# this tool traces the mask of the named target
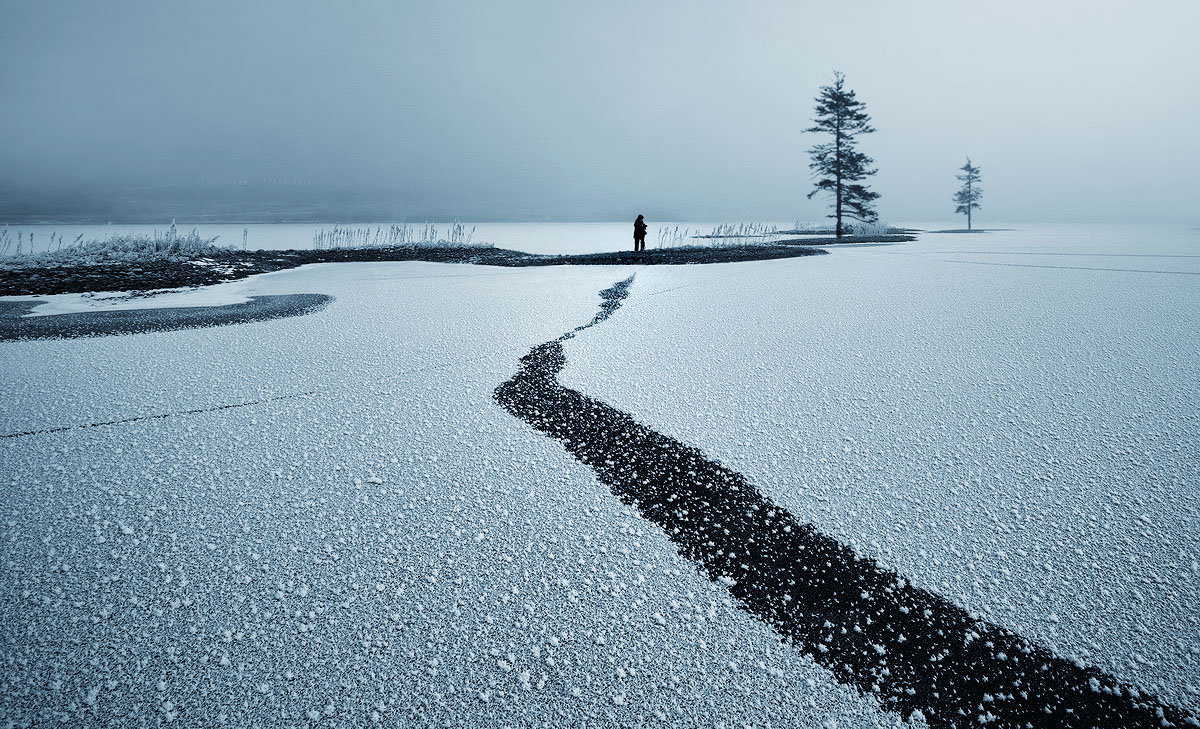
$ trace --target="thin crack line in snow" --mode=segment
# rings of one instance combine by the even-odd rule
[[[725,584],[744,610],[763,621],[829,671],[840,682],[876,696],[882,706],[908,719],[918,710],[932,728],[987,724],[1000,727],[1155,727],[1199,722],[1189,711],[1168,705],[1094,668],[1077,665],[1005,628],[977,619],[939,595],[912,586],[904,578],[857,554],[767,499],[745,477],[705,457],[702,452],[637,423],[632,416],[557,383],[557,376],[566,364],[562,342],[610,317],[628,294],[633,276],[601,292],[601,309],[591,322],[530,350],[516,375],[496,389],[493,397],[507,411],[560,443],[578,460],[594,470],[598,479],[666,533],[681,555],[696,563],[709,579]]]
[[[138,416],[101,422],[0,434],[0,439],[8,439],[117,425],[240,408],[272,402],[309,396],[313,396],[332,392],[341,388],[335,387],[324,387],[297,393],[293,393],[244,402],[217,405],[201,408]],[[469,364],[487,359],[487,355],[410,369],[365,381],[369,383],[394,380],[397,376],[439,369],[461,364]],[[360,387],[362,383],[356,383],[354,387]]]
[[[1075,270],[1144,273],[1155,274],[1180,275],[1200,275],[1200,271],[1179,271],[1099,267],[1071,266],[1059,266],[1043,264],[1030,264],[995,262],[971,261],[963,261],[939,258],[934,260],[941,262],[1008,267],[1039,268],[1067,270]]]
[[[686,284],[682,285],[673,287],[653,292],[645,295],[643,298],[646,298],[663,294],[694,286],[696,284]]]
[[[1124,272],[1175,275],[1200,275],[1200,271],[1182,271],[1139,269],[1077,266],[1060,266],[1045,264],[1030,264],[989,261],[971,261],[937,258],[922,254],[895,251],[889,253],[895,255],[906,255],[918,257],[928,260],[947,263],[1006,267],[1037,268],[1064,270],[1100,271],[1111,272]]]
[[[18,438],[28,436],[65,432],[74,430],[85,429],[116,425],[181,416],[247,407],[264,403],[296,398],[314,394],[318,391],[314,390],[305,392],[278,396],[247,402],[226,404],[180,411],[139,416],[116,420],[19,432],[4,434],[0,434],[0,439]]]
[[[1123,253],[1060,252],[1014,251],[958,250],[956,251],[939,251],[944,254],[956,254],[1007,255],[1038,256],[1098,257],[1158,258],[1182,258],[1187,259],[1200,258],[1200,255],[1186,254]]]

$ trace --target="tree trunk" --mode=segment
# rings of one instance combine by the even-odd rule
[[[835,235],[837,239],[841,239],[843,235],[843,228],[842,224],[843,212],[842,167],[842,154],[841,150],[842,142],[841,119],[839,114],[836,126],[835,140],[836,150],[836,166],[835,214],[836,218],[835,231]]]
[[[837,176],[836,199],[836,219],[835,234],[838,239],[842,238],[843,234],[842,219],[843,215],[842,202],[842,182],[840,174]]]
[[[967,209],[968,221],[968,232],[972,231],[972,210],[973,200],[971,183],[969,179],[967,185],[968,195]]]

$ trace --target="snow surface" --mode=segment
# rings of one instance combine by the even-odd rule
[[[315,315],[211,329],[0,345],[0,434],[158,415],[169,417],[0,440],[0,662],[0,721],[14,724],[246,726],[895,726],[899,720],[843,686],[744,612],[555,443],[504,412],[491,397],[529,349],[593,318],[603,289],[634,272],[627,267],[501,269],[418,263],[316,265],[243,281],[239,294],[329,293],[338,300]],[[926,236],[917,244],[836,250],[829,256],[755,263],[641,269],[620,310],[565,344],[567,366],[560,380],[721,461],[804,520],[975,613],[1185,707],[1200,708],[1199,351],[1200,234],[1078,227],[966,236]]]
[[[517,726],[895,726],[899,720],[844,686],[733,605],[725,589],[697,573],[659,531],[621,503],[557,445],[499,409],[491,396],[530,348],[593,318],[601,290],[632,273],[628,267],[495,269],[419,263],[317,265],[249,280],[243,294],[329,293],[338,300],[311,316],[200,330],[0,345],[0,434],[167,414],[136,422],[0,440],[3,555],[0,575],[0,718],[20,727],[60,721],[75,725],[304,726],[440,725]],[[622,313],[577,339],[619,322]]]
[[[746,477],[799,518],[978,615],[1184,707],[1200,708],[1200,307],[1200,235],[1196,231],[1057,227],[974,236],[927,235],[914,244],[834,250],[829,257],[721,266],[641,270],[626,303],[607,325],[567,343],[562,383],[632,414],[643,424],[692,445]]]

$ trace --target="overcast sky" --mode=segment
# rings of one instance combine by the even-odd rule
[[[276,179],[385,188],[414,205],[463,206],[482,218],[612,219],[641,211],[690,219],[814,219],[823,214],[820,202],[804,200],[811,184],[806,151],[817,139],[800,131],[811,121],[814,94],[838,68],[866,104],[879,131],[862,139],[861,149],[876,158],[880,214],[892,222],[953,219],[954,174],[968,153],[984,174],[983,221],[1197,220],[1200,108],[1200,3],[1193,0],[1124,2],[967,2],[565,2],[366,2],[0,0],[0,188],[54,190],[159,185],[207,185]]]

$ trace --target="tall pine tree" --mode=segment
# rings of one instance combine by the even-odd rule
[[[968,156],[965,166],[960,168],[964,174],[956,175],[956,179],[964,183],[954,197],[954,201],[957,205],[955,214],[966,214],[968,221],[968,231],[972,231],[972,210],[980,208],[980,202],[983,191],[978,185],[980,178],[980,168],[973,166]]]
[[[832,193],[834,213],[828,216],[836,220],[836,234],[839,239],[847,229],[842,220],[848,218],[865,222],[875,222],[879,219],[871,204],[880,196],[859,182],[878,171],[871,167],[873,160],[856,149],[858,135],[875,132],[865,111],[865,104],[857,100],[854,91],[845,89],[843,73],[835,72],[833,85],[822,87],[816,101],[814,125],[804,132],[828,134],[833,138],[830,142],[819,144],[809,150],[811,158],[810,168],[816,178],[814,189],[807,195],[809,199],[821,192]]]

